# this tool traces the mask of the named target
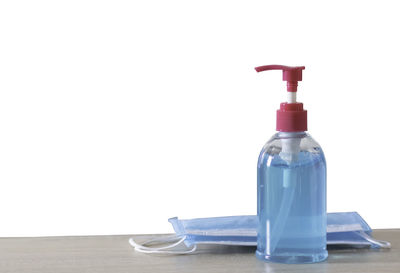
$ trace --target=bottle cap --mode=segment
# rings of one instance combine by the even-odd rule
[[[283,74],[283,81],[287,81],[288,102],[281,103],[280,108],[277,112],[277,131],[288,132],[307,131],[307,111],[303,109],[303,104],[296,101],[296,97],[297,91],[298,81],[302,81],[302,72],[305,68],[304,66],[300,66],[294,67],[279,65],[267,65],[265,66],[260,66],[255,68],[256,71],[259,72],[270,70],[282,70]]]

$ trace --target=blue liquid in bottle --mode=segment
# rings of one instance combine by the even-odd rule
[[[260,259],[267,261],[283,263],[310,263],[324,261],[328,255],[326,248],[326,164],[323,152],[320,146],[306,132],[290,133],[279,132],[265,146],[261,151],[258,162],[258,183],[257,187],[258,201],[257,207],[259,224],[256,256]]]

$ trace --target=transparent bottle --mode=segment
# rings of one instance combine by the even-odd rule
[[[267,261],[283,263],[310,263],[324,261],[328,256],[326,245],[326,162],[322,149],[312,137],[305,132],[277,132],[264,146],[259,156],[257,170],[257,212],[259,221],[257,249],[256,256],[260,259]]]

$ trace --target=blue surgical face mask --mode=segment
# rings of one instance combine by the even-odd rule
[[[146,242],[146,244],[159,243],[169,243],[169,245],[159,248],[147,247],[143,244],[137,244],[132,238],[130,241],[137,251],[149,253],[170,253],[181,254],[193,252],[198,244],[209,244],[232,245],[253,246],[257,246],[257,234],[258,218],[254,215],[249,216],[236,216],[204,218],[181,220],[176,217],[168,219],[176,233],[176,235],[150,241]],[[327,245],[344,245],[353,247],[390,248],[390,243],[376,240],[370,236],[372,231],[369,226],[357,212],[348,212],[344,213],[328,213],[327,218]],[[172,249],[183,242],[188,248],[188,250],[180,251],[175,251]]]

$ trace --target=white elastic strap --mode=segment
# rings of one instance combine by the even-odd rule
[[[140,244],[136,242],[131,237],[129,240],[130,245],[137,251],[142,253],[155,254],[188,254],[194,252],[198,246],[194,245],[189,249],[185,250],[173,250],[172,248],[176,247],[184,242],[186,236],[181,237],[176,235],[171,236],[161,237],[156,237],[152,239],[146,241]],[[147,246],[158,244],[165,244],[170,243],[171,244],[161,247],[149,247]]]
[[[373,238],[369,235],[363,231],[361,231],[359,232],[360,236],[361,236],[369,242],[375,245],[375,247],[376,249],[378,245],[380,248],[389,249],[391,248],[391,243],[386,241],[378,240],[377,240]]]

